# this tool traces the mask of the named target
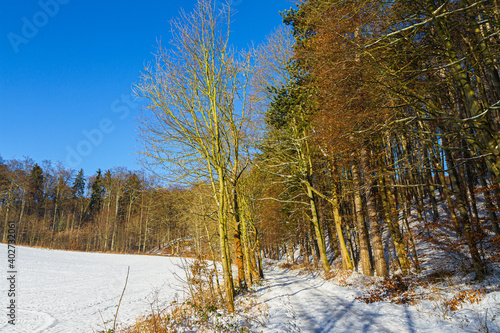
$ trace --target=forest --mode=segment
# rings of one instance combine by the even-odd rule
[[[8,223],[16,223],[17,244],[61,249],[134,253],[161,253],[212,259],[222,264],[224,297],[229,311],[234,310],[234,292],[247,288],[263,277],[262,262],[264,257],[318,266],[327,276],[330,272],[356,270],[367,276],[411,275],[420,273],[434,258],[427,255],[429,248],[445,257],[451,268],[473,273],[476,280],[483,280],[500,261],[500,57],[500,14],[498,0],[411,1],[407,0],[372,1],[304,0],[282,13],[284,23],[264,43],[242,51],[231,48],[231,12],[228,6],[217,12],[208,1],[199,1],[192,13],[183,13],[172,24],[173,40],[170,46],[158,45],[155,61],[145,68],[133,91],[145,104],[140,125],[144,170],[133,171],[118,167],[88,175],[45,160],[40,166],[28,157],[22,160],[0,160],[0,232],[5,243]],[[237,276],[232,277],[231,265],[237,266]]]

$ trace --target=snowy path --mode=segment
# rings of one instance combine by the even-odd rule
[[[314,278],[309,275],[300,275],[295,271],[287,271],[271,266],[265,272],[267,281],[259,293],[262,301],[269,306],[269,321],[263,333],[278,332],[333,332],[337,333],[348,332],[392,332],[396,333],[433,332],[466,332],[436,317],[420,313],[413,308],[383,302],[379,303],[366,304],[356,300],[354,292],[319,278]]]
[[[2,268],[0,288],[0,307],[5,310],[0,311],[0,332],[19,333],[68,333],[93,332],[103,328],[100,312],[107,323],[107,329],[112,328],[112,322],[120,296],[124,287],[128,266],[130,266],[130,273],[128,283],[118,315],[118,322],[130,324],[142,313],[150,312],[151,305],[158,297],[158,304],[161,309],[170,303],[180,291],[180,283],[173,273],[183,276],[183,270],[179,267],[180,259],[164,257],[73,252],[17,247],[17,310],[15,327],[7,323],[7,246],[0,243],[0,258],[5,258]],[[160,291],[157,298],[156,291]]]

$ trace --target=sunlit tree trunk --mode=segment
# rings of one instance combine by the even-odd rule
[[[362,269],[363,274],[369,276],[373,276],[370,263],[369,244],[369,240],[367,228],[364,220],[363,207],[361,197],[361,185],[359,171],[357,164],[354,162],[351,167],[353,179],[354,191],[354,201],[356,217],[356,226],[358,235],[359,249],[359,253]]]
[[[364,146],[360,153],[361,164],[363,169],[363,173],[365,178],[365,184],[366,188],[365,190],[366,202],[369,225],[369,234],[370,244],[373,251],[373,257],[375,264],[375,271],[378,276],[388,276],[388,271],[385,257],[380,228],[376,212],[373,188],[373,180],[370,170],[369,172],[368,151]]]

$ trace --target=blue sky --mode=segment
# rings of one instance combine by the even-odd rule
[[[170,20],[178,16],[181,7],[190,12],[196,0],[144,0],[140,1],[80,0],[2,0],[0,7],[0,113],[0,156],[4,159],[21,159],[26,155],[38,162],[44,160],[59,161],[68,167],[78,170],[82,167],[87,175],[92,174],[99,168],[106,170],[118,165],[139,170],[136,153],[137,118],[140,112],[140,105],[131,98],[131,85],[137,81],[145,62],[152,58],[157,39],[162,39],[163,43],[170,40]],[[233,0],[234,7],[237,11],[233,19],[233,40],[236,47],[243,48],[252,42],[258,44],[282,22],[279,12],[292,6],[289,0]]]

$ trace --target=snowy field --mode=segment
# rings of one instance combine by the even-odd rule
[[[149,256],[87,253],[16,247],[18,272],[17,276],[16,325],[7,324],[7,245],[0,244],[0,258],[4,258],[1,281],[1,295],[3,314],[0,320],[0,332],[19,333],[67,333],[92,332],[104,329],[102,317],[106,323],[107,329],[112,328],[114,316],[125,283],[128,265],[130,269],[128,282],[118,314],[118,322],[125,324],[133,323],[138,316],[151,310],[151,305],[165,307],[177,296],[182,296],[181,283],[173,273],[183,276],[183,270],[179,267],[181,260],[176,258]]]

